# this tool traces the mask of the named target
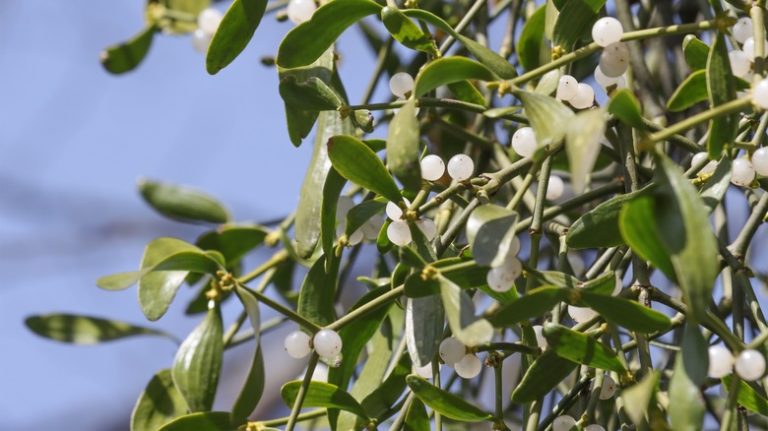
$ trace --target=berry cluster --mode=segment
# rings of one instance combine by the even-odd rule
[[[766,362],[764,357],[758,350],[748,349],[741,351],[735,358],[729,349],[722,345],[716,345],[710,347],[708,351],[709,361],[708,376],[718,379],[730,375],[734,369],[739,377],[746,381],[755,381],[761,378],[765,374],[766,368]]]
[[[458,376],[465,379],[471,379],[477,376],[480,372],[482,368],[482,361],[473,353],[467,351],[467,347],[455,338],[450,337],[443,340],[439,347],[439,355],[441,360],[448,366],[453,368]]]
[[[286,337],[284,341],[284,347],[287,353],[293,358],[300,359],[305,357],[310,354],[313,348],[320,357],[332,360],[336,358],[341,354],[342,346],[342,339],[336,331],[329,329],[322,329],[310,337],[307,333],[298,330],[293,332]]]

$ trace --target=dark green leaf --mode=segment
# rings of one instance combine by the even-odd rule
[[[410,298],[419,298],[434,295],[440,293],[440,285],[438,281],[434,279],[423,279],[420,272],[417,271],[410,274],[406,279],[404,284],[405,288],[405,294]]]
[[[321,220],[321,241],[322,249],[325,254],[330,256],[335,254],[334,245],[336,239],[337,225],[337,211],[339,199],[346,182],[344,178],[340,176],[336,170],[331,168],[326,178],[322,191]],[[326,260],[326,270],[331,271],[331,262]]]
[[[143,179],[138,182],[139,191],[146,202],[159,213],[169,218],[181,221],[194,222],[224,223],[230,220],[230,215],[224,206],[213,198],[206,194],[193,188]]]
[[[307,390],[303,405],[305,407],[314,407],[333,408],[350,412],[364,419],[368,419],[361,405],[348,393],[340,389],[334,385],[317,381],[312,381]],[[281,395],[286,405],[293,406],[302,383],[301,381],[294,381],[285,384],[281,390]]]
[[[534,361],[529,367],[522,379],[513,392],[511,396],[512,401],[519,404],[531,402],[540,398],[549,392],[559,383],[564,379],[577,367],[577,363],[571,361],[560,357],[553,350],[547,350]]]
[[[500,265],[508,256],[510,247],[515,240],[515,227],[518,217],[517,213],[500,206],[492,204],[480,205],[471,213],[466,225],[467,236],[474,258],[478,265],[487,266]]]
[[[166,369],[155,374],[139,397],[131,415],[131,431],[155,431],[162,426],[187,412],[186,402],[174,385],[172,379],[170,370]]]
[[[416,100],[410,99],[395,115],[389,124],[386,150],[388,167],[394,175],[408,190],[417,191],[421,185],[421,171],[419,158],[420,136],[419,122],[416,111]]]
[[[367,200],[353,207],[346,215],[345,234],[348,236],[356,231],[375,215],[382,212],[384,209],[387,203],[377,200]]]
[[[457,421],[466,422],[479,422],[492,418],[491,414],[469,403],[462,398],[443,390],[427,381],[415,375],[410,375],[405,379],[412,391],[423,403],[444,416]]]
[[[328,84],[321,78],[314,76],[309,77],[304,80],[300,80],[294,75],[288,75],[280,80],[279,87],[279,91],[282,98],[286,105],[304,111],[320,111],[335,110],[345,104],[343,98]]]
[[[419,399],[415,399],[406,415],[404,427],[405,431],[430,431],[431,429],[430,420],[424,405]]]
[[[489,319],[493,325],[499,327],[510,326],[533,318],[538,317],[547,312],[560,302],[566,301],[569,296],[569,289],[553,286],[543,286],[532,290],[519,298],[506,304],[497,310]]]
[[[379,13],[382,7],[378,4],[370,0],[335,0],[325,4],[316,10],[309,21],[300,24],[287,33],[280,45],[276,62],[279,66],[285,68],[293,68],[307,65],[318,59],[336,40],[348,27],[367,16]]]
[[[689,378],[683,365],[683,361],[679,358],[675,362],[674,370],[669,385],[669,398],[670,396],[668,411],[672,428],[676,431],[698,431],[703,429],[703,423],[705,412],[705,402],[699,388]]]
[[[697,36],[690,34],[685,37],[683,43],[683,51],[686,62],[691,69],[695,71],[705,69],[706,67],[710,49],[708,45],[700,40]]]
[[[676,278],[670,255],[666,250],[660,238],[660,233],[654,221],[656,206],[653,196],[639,196],[634,199],[625,202],[620,212],[619,223],[621,234],[624,240],[638,256],[647,261],[660,270],[671,279]]]
[[[737,399],[738,404],[750,411],[764,416],[768,416],[768,400],[759,392],[749,384],[740,380],[739,385]],[[729,375],[722,379],[722,386],[726,391],[731,388],[733,376]]]
[[[391,406],[395,404],[402,394],[406,387],[406,376],[410,374],[411,370],[411,363],[408,356],[402,356],[392,373],[373,391],[365,397],[361,404],[370,418],[378,418],[386,414],[390,410]]]
[[[605,3],[605,0],[570,0],[562,7],[554,28],[553,39],[553,45],[558,45],[565,49],[570,51],[574,46],[585,34],[589,34],[589,31],[597,17],[600,10]]]
[[[682,344],[682,349],[677,358],[678,361],[682,360],[687,376],[695,386],[701,386],[705,384],[708,376],[709,362],[709,356],[708,351],[709,345],[706,339],[696,324],[688,322],[685,327]]]
[[[430,35],[425,33],[396,7],[385,6],[381,11],[381,17],[385,27],[396,40],[405,46],[415,50],[424,52],[437,56],[437,48]]]
[[[639,196],[648,194],[651,189],[647,188],[631,193],[618,195],[602,203],[584,214],[571,225],[566,237],[567,244],[571,248],[597,248],[618,246],[624,244],[619,227],[619,217],[622,209],[626,203]]]
[[[434,295],[417,298],[408,298],[406,304],[405,327],[406,344],[411,360],[417,366],[422,366],[432,361],[442,340],[445,312],[439,295]]]
[[[612,114],[624,123],[638,129],[645,129],[642,112],[642,108],[639,102],[630,89],[626,88],[614,92],[608,105],[608,112]]]
[[[736,87],[732,73],[725,37],[723,33],[718,32],[715,39],[707,61],[706,78],[710,104],[711,109],[736,99]],[[719,159],[725,145],[731,143],[736,135],[738,124],[738,114],[733,114],[717,116],[710,121],[708,135],[707,148],[710,158]]]
[[[563,358],[591,367],[613,371],[623,374],[626,370],[617,356],[612,350],[595,339],[583,333],[575,331],[560,325],[554,324],[547,324],[544,329],[544,335],[548,342],[550,349]]]
[[[109,47],[102,52],[100,60],[104,68],[109,72],[115,74],[121,74],[132,70],[136,68],[146,56],[151,46],[156,29],[153,25],[144,29],[137,35],[129,41]]]
[[[445,57],[432,61],[422,68],[416,78],[414,93],[415,97],[421,97],[431,91],[443,85],[468,80],[492,81],[498,79],[490,69],[478,62],[465,57],[455,56]]]
[[[632,331],[647,333],[664,330],[668,328],[671,323],[669,318],[661,312],[648,308],[637,302],[622,298],[594,293],[586,291],[581,291],[581,298],[589,307],[596,311],[604,318],[608,321]]]
[[[228,65],[243,51],[253,36],[265,12],[267,0],[234,0],[224,16],[209,46],[206,58],[206,66],[208,73],[215,74]]]
[[[214,231],[211,231],[200,236],[196,242],[197,246],[205,250],[215,250],[221,252],[228,264],[237,262],[250,251],[262,244],[268,232],[263,226],[250,226],[226,225]]]
[[[156,335],[174,338],[161,331],[132,325],[124,322],[93,317],[68,314],[52,314],[31,316],[25,319],[25,324],[31,331],[43,337],[62,342],[83,345],[94,344],[140,335]]]
[[[442,276],[438,276],[441,296],[446,317],[450,328],[454,336],[466,346],[476,346],[485,344],[489,342],[493,336],[494,330],[490,322],[484,318],[476,316],[474,304],[472,300],[467,293],[448,279]]]
[[[334,168],[345,178],[394,202],[401,202],[399,190],[393,179],[387,171],[381,159],[367,146],[359,140],[351,136],[341,135],[329,139],[327,145],[329,157]]]
[[[230,423],[230,414],[227,412],[198,412],[179,417],[166,425],[156,430],[157,431],[234,431],[237,427]]]
[[[223,347],[223,332],[221,316],[217,306],[208,311],[207,316],[189,335],[178,350],[171,370],[174,383],[186,401],[191,411],[206,411],[211,409],[215,396],[222,363]]]
[[[254,351],[254,355],[251,366],[238,396],[232,408],[231,417],[232,424],[243,424],[256,407],[261,399],[265,388],[265,376],[264,361],[261,346],[257,345]]]
[[[517,44],[517,53],[521,64],[525,69],[529,71],[539,66],[549,59],[545,53],[547,52],[544,43],[545,34],[544,30],[546,19],[546,6],[542,5],[527,19]]]
[[[521,100],[525,109],[525,114],[529,120],[536,134],[537,142],[540,146],[559,143],[565,136],[569,125],[575,114],[562,103],[551,97],[544,95],[527,92],[519,91],[515,93]]]
[[[332,323],[336,317],[334,306],[334,300],[336,288],[339,259],[332,255],[330,256],[323,255],[313,263],[302,284],[298,300],[297,312],[302,316],[315,323],[322,326]],[[326,271],[326,259],[331,259],[330,271]]]
[[[673,112],[679,112],[687,109],[700,102],[708,100],[708,95],[706,74],[706,70],[697,70],[690,75],[681,83],[667,102],[668,109]]]

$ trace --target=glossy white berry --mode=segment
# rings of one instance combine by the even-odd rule
[[[336,331],[329,329],[322,329],[315,334],[313,340],[313,345],[315,350],[321,357],[332,358],[336,357],[341,353],[342,345],[342,339]]]
[[[534,130],[530,127],[523,127],[514,132],[511,142],[513,150],[523,158],[532,158],[533,155],[538,147]]]
[[[416,221],[417,226],[421,231],[427,240],[430,241],[436,237],[437,230],[435,222],[431,219],[427,218],[422,218]]]
[[[387,228],[387,236],[390,241],[394,244],[398,246],[405,246],[412,242],[412,237],[408,223],[404,221],[400,220],[393,220]]]
[[[570,305],[568,307],[568,313],[572,319],[578,323],[583,323],[588,321],[595,317],[598,314],[590,308],[586,307],[578,307]]]
[[[751,61],[754,61],[756,56],[755,53],[755,42],[753,37],[748,37],[750,38],[746,39],[742,46],[742,49]],[[765,45],[764,46],[768,47],[768,41],[764,41]]]
[[[543,327],[540,325],[533,325],[532,328],[535,334],[536,340],[539,347],[543,350],[547,348],[548,347],[548,343],[543,333]]]
[[[491,289],[498,292],[505,292],[510,290],[514,285],[515,280],[522,274],[522,267],[520,262],[517,258],[513,258],[509,259],[502,265],[489,270],[486,277],[486,282]]]
[[[347,237],[347,244],[350,246],[354,246],[362,242],[364,238],[364,234],[362,230],[363,229],[358,229]]]
[[[595,94],[594,90],[589,84],[583,83],[579,83],[577,89],[576,96],[569,100],[569,102],[574,108],[579,109],[583,109],[590,108],[594,104]]]
[[[599,67],[600,67],[603,74],[609,77],[617,77],[623,74],[628,68],[630,60],[629,51],[626,45],[622,42],[618,42],[605,47],[600,57]]]
[[[285,338],[284,343],[284,347],[289,356],[298,359],[306,357],[311,352],[310,339],[309,335],[301,331],[294,331]]]
[[[745,187],[747,187],[751,184],[755,177],[755,170],[749,160],[744,158],[740,158],[733,161],[731,182],[735,185]]]
[[[452,366],[463,358],[466,354],[466,346],[454,337],[450,337],[445,339],[440,343],[438,351],[441,360],[448,365]]]
[[[606,400],[611,398],[615,395],[617,387],[616,383],[609,375],[605,375],[603,381],[599,396],[600,400]]]
[[[734,368],[737,374],[743,379],[747,381],[756,381],[764,375],[766,368],[766,362],[764,357],[758,350],[748,349],[741,352],[736,359]]]
[[[314,0],[290,0],[287,7],[287,14],[290,21],[297,25],[309,20],[317,8]]]
[[[454,369],[459,377],[466,379],[471,379],[477,376],[480,372],[482,368],[482,363],[480,359],[473,354],[467,354],[454,364]]]
[[[566,101],[574,97],[576,94],[578,82],[573,76],[569,75],[564,75],[559,78],[558,84],[556,92],[556,99]]]
[[[437,181],[445,174],[445,163],[438,155],[427,155],[420,161],[421,173],[423,179],[429,181]]]
[[[424,365],[425,366],[418,367],[414,365],[412,367],[412,373],[416,374],[425,379],[430,379],[433,377],[432,368],[432,364],[431,362]]]
[[[393,75],[390,80],[389,83],[390,90],[396,97],[404,99],[413,91],[414,87],[414,81],[413,77],[409,74],[404,72],[398,72]]]
[[[622,77],[621,76],[617,77],[610,77],[605,75],[602,71],[599,65],[595,68],[594,77],[595,81],[602,87],[606,89],[611,86],[618,85],[619,81]]]
[[[552,427],[552,431],[569,431],[576,426],[576,420],[572,417],[568,415],[562,415],[557,417],[553,420]]]
[[[734,38],[737,42],[742,44],[749,38],[753,36],[753,24],[751,18],[747,17],[741,17],[732,28],[732,33]]]
[[[694,155],[691,162],[691,166],[695,166],[701,164],[699,163],[704,163],[704,160],[709,160],[707,152],[699,152]],[[710,174],[714,172],[716,168],[717,164],[713,161],[709,161],[699,172],[701,174]]]
[[[556,200],[563,196],[565,186],[563,180],[558,176],[552,176],[549,177],[548,185],[546,193],[546,200]]]
[[[590,424],[584,428],[584,431],[605,431],[605,428],[598,424]]]
[[[392,220],[398,220],[402,219],[403,211],[396,202],[389,201],[386,206],[385,209],[388,218]],[[404,197],[403,200],[406,206],[410,206],[410,201]]]
[[[751,159],[753,167],[757,173],[761,176],[768,176],[768,148],[764,147],[759,149],[754,152]]]
[[[593,26],[592,31],[592,37],[597,44],[602,47],[606,47],[612,44],[620,41],[624,33],[623,25],[616,19],[612,17],[604,17],[597,20]]]
[[[768,109],[768,79],[763,79],[754,86],[752,90],[752,100],[753,104],[763,109]]]
[[[739,77],[745,77],[750,74],[751,68],[751,61],[747,54],[743,51],[739,50],[733,50],[728,53],[729,57],[730,64],[733,75]]]
[[[198,16],[197,23],[200,30],[209,35],[215,34],[223,18],[222,12],[217,9],[213,8],[205,8]]]
[[[708,350],[708,375],[712,378],[719,379],[732,373],[734,360],[733,356],[729,349],[722,345],[710,346]]]
[[[202,30],[198,28],[192,33],[191,40],[192,45],[195,50],[203,54],[207,53],[207,51],[212,39],[211,35],[206,33]]]
[[[450,177],[458,181],[463,181],[471,178],[474,171],[474,162],[470,157],[464,154],[456,154],[448,161],[447,170]]]

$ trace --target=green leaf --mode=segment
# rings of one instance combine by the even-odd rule
[[[740,380],[739,385],[737,399],[738,404],[750,411],[764,416],[768,416],[768,400],[759,392],[749,384]],[[733,376],[729,375],[722,379],[722,386],[727,391],[731,388]]]
[[[334,408],[352,413],[364,419],[368,419],[361,405],[348,393],[331,384],[317,381],[312,381],[309,385],[305,397],[303,407],[311,407]],[[302,381],[293,381],[285,384],[281,390],[281,395],[286,405],[292,406],[302,385]]]
[[[689,67],[694,71],[706,69],[707,61],[710,49],[708,45],[700,40],[697,36],[690,34],[685,37],[682,46],[685,59]]]
[[[303,82],[313,77],[319,78],[327,84],[332,85],[333,78],[335,67],[335,55],[332,47],[325,52],[314,62],[304,67],[289,69],[278,68],[278,76],[281,81],[292,75],[297,82]],[[318,112],[314,111],[305,111],[298,106],[285,103],[286,120],[290,139],[293,145],[297,147],[301,145],[302,141],[311,131],[315,122],[319,116]],[[334,133],[326,136],[321,133],[317,133],[315,140],[316,146],[322,135],[322,143],[335,134],[341,133],[339,130]],[[323,127],[318,127],[317,131],[325,131],[328,125],[323,125]],[[329,111],[326,115],[332,115]]]
[[[203,10],[211,5],[211,0],[147,0],[147,8],[146,12],[147,23],[156,25],[162,29],[163,33],[170,34],[184,34],[194,32],[197,28],[197,19],[180,19],[176,16],[170,14],[166,14],[165,11],[169,10],[181,15],[185,15],[191,18],[196,18]],[[156,10],[151,8],[161,6]]]
[[[421,185],[421,171],[419,158],[420,154],[420,132],[416,109],[416,100],[410,99],[395,115],[389,124],[386,149],[387,159],[387,165],[394,175],[408,190],[417,191]]]
[[[708,344],[707,340],[701,332],[697,325],[687,322],[683,333],[682,348],[677,360],[682,361],[687,375],[693,384],[700,387],[706,383],[708,375],[709,363]]]
[[[681,83],[667,102],[667,108],[673,112],[679,112],[687,109],[698,103],[708,100],[708,95],[706,74],[706,70],[696,70]]]
[[[509,302],[498,309],[489,319],[494,326],[501,327],[507,327],[540,316],[549,311],[556,305],[561,302],[568,300],[569,296],[569,289],[555,286],[543,286],[529,291],[529,292],[517,299]]]
[[[489,342],[493,336],[494,331],[493,327],[489,321],[483,318],[476,316],[474,304],[468,294],[448,279],[442,276],[437,276],[440,283],[440,292],[446,317],[450,328],[454,336],[465,345],[471,347],[485,344]]]
[[[553,37],[553,46],[560,46],[565,49],[570,51],[574,46],[585,34],[589,34],[601,8],[605,4],[605,0],[570,0],[562,7],[554,28]]]
[[[302,284],[298,300],[297,312],[308,320],[321,326],[327,325],[331,323],[335,320],[336,316],[334,308],[334,300],[336,288],[339,259],[332,256],[323,255],[313,263]],[[326,271],[326,259],[331,259],[331,271]]]
[[[649,373],[638,383],[621,391],[621,396],[624,401],[624,408],[626,413],[635,425],[639,427],[643,424],[646,413],[656,391],[660,376],[659,372],[654,370]]]
[[[608,112],[612,114],[624,123],[638,129],[645,129],[642,112],[642,108],[639,102],[630,89],[626,88],[617,91],[613,94],[607,108]]]
[[[480,205],[471,213],[466,225],[467,235],[473,256],[478,265],[487,266],[500,265],[508,256],[510,247],[513,243],[515,238],[515,227],[518,217],[517,213],[500,206],[492,204]]]
[[[322,189],[321,222],[321,243],[323,252],[328,256],[335,255],[334,244],[336,239],[337,225],[337,211],[339,199],[343,189],[346,184],[346,180],[338,174],[336,170],[331,168]],[[331,261],[326,261],[326,271],[332,271]]]
[[[535,401],[551,391],[554,387],[564,379],[577,367],[577,363],[560,357],[553,350],[547,350],[534,361],[529,367],[522,379],[513,392],[511,396],[512,402],[520,404]]]
[[[230,220],[230,215],[223,205],[210,196],[198,190],[185,186],[183,186],[143,179],[138,182],[139,191],[146,202],[159,213],[174,220],[189,222],[206,222],[220,224]]]
[[[521,91],[514,93],[522,102],[525,110],[525,114],[529,120],[537,138],[537,142],[540,146],[557,144],[564,138],[571,122],[574,117],[574,113],[562,103],[551,97],[544,95]]]
[[[668,412],[672,428],[676,431],[697,431],[703,429],[703,423],[706,406],[702,395],[698,387],[689,378],[683,365],[683,361],[679,359],[675,361],[674,370],[669,385],[669,403]]]
[[[215,396],[222,363],[223,349],[223,332],[221,316],[217,306],[208,311],[207,316],[189,335],[177,351],[172,370],[172,375],[174,383],[186,401],[191,411],[206,411],[211,409]]]
[[[424,405],[419,399],[414,399],[406,415],[404,427],[405,431],[430,431],[431,429],[430,420]]]
[[[316,10],[310,20],[300,24],[287,33],[279,47],[276,61],[279,66],[285,68],[293,68],[308,65],[320,57],[348,27],[367,16],[379,13],[382,7],[378,4],[370,0],[335,0],[325,4]]]
[[[268,0],[234,0],[227,11],[210,43],[206,58],[206,68],[209,74],[215,74],[228,65],[243,51],[253,36],[265,12]]]
[[[298,80],[295,75],[288,75],[280,80],[279,89],[280,94],[286,105],[304,111],[332,111],[344,105],[344,100],[334,89],[321,78],[314,76],[309,77],[304,80]]]
[[[402,356],[395,368],[387,378],[373,391],[365,397],[361,404],[370,418],[379,418],[387,414],[390,409],[398,400],[406,388],[406,378],[411,372],[411,364],[408,356]]]
[[[449,89],[454,95],[456,99],[482,106],[486,106],[487,103],[482,93],[477,88],[475,85],[468,81],[461,81],[453,83],[447,85]]]
[[[387,203],[373,199],[371,200],[364,201],[352,208],[346,215],[345,234],[348,236],[356,231],[375,215],[381,213],[384,209]]]
[[[235,291],[243,306],[247,314],[252,327],[254,331],[254,355],[249,371],[242,388],[232,408],[231,417],[233,423],[244,423],[248,417],[256,407],[261,399],[265,386],[265,376],[263,354],[260,344],[261,321],[258,300],[254,294],[248,289],[236,286]]]
[[[645,261],[649,261],[652,265],[660,270],[670,279],[674,280],[675,274],[670,255],[666,250],[660,239],[660,233],[654,221],[656,206],[654,198],[650,196],[639,196],[626,202],[620,211],[619,226],[622,237],[632,250],[636,254]]]
[[[406,47],[433,55],[437,56],[437,48],[430,35],[425,33],[396,7],[386,6],[381,11],[381,18],[384,25],[393,37],[395,39]]]
[[[517,44],[517,51],[520,64],[528,71],[536,68],[545,62],[549,60],[544,43],[545,35],[544,29],[546,20],[546,5],[542,5],[527,19]]]
[[[685,301],[692,315],[699,319],[703,319],[712,299],[711,293],[719,271],[717,244],[709,223],[708,210],[694,187],[675,163],[664,155],[657,155],[657,162],[657,181],[660,185],[656,192],[656,210],[654,214],[661,241],[671,258],[678,284],[683,291]]]
[[[230,414],[227,412],[198,412],[179,417],[156,430],[159,431],[188,431],[192,430],[197,431],[234,431],[236,427],[230,423]]]
[[[401,202],[400,192],[392,177],[388,173],[381,159],[367,146],[359,140],[351,136],[341,135],[329,139],[327,145],[329,157],[334,168],[345,178],[394,202]]]
[[[585,213],[570,226],[566,237],[566,241],[569,248],[581,249],[586,248],[598,248],[619,246],[624,244],[619,227],[619,220],[621,211],[625,204],[639,196],[648,195],[652,188],[645,188],[634,192],[618,195],[602,203]]]
[[[422,366],[432,361],[442,339],[445,314],[441,299],[437,294],[418,298],[408,298],[406,304],[405,327],[406,345],[412,362],[417,366]]]
[[[606,123],[604,112],[600,109],[591,109],[576,114],[568,127],[566,141],[566,151],[570,165],[572,186],[576,194],[581,194],[585,190],[589,176],[595,165],[602,146],[601,142],[604,138]]]
[[[727,158],[723,158],[719,162],[716,169],[703,185],[700,191],[700,195],[702,200],[709,210],[711,214],[722,201],[730,185],[730,180],[732,175],[731,160]]]
[[[61,342],[84,345],[95,344],[140,335],[157,335],[175,339],[162,331],[132,325],[124,322],[80,315],[55,313],[57,314],[36,315],[25,318],[25,325],[32,331],[40,336]]]
[[[154,35],[157,30],[156,26],[148,26],[130,40],[126,42],[111,46],[107,48],[101,53],[100,58],[103,67],[109,72],[115,74],[121,74],[135,69],[143,60],[146,56],[151,46]]]
[[[236,263],[249,252],[262,244],[268,232],[266,228],[256,225],[252,226],[242,225],[226,225],[214,231],[207,232],[199,237],[196,242],[197,246],[204,250],[215,250],[221,252],[228,264]]]
[[[661,331],[668,328],[671,323],[669,317],[660,312],[644,306],[636,302],[623,298],[598,294],[586,291],[581,291],[581,298],[589,307],[596,311],[605,319],[610,322],[623,327],[631,331],[646,333]]]
[[[707,87],[709,95],[710,108],[715,108],[736,99],[736,86],[732,74],[728,52],[724,34],[718,31],[707,61],[706,75]],[[710,122],[708,134],[707,150],[711,159],[719,159],[725,145],[731,143],[735,138],[738,126],[738,113],[714,117]]]
[[[410,375],[405,379],[411,390],[423,403],[442,415],[454,420],[464,422],[479,422],[492,418],[491,414],[466,401],[462,398],[451,393],[443,390],[429,382],[415,375]]]
[[[455,56],[445,57],[432,61],[420,70],[416,78],[414,92],[415,97],[421,97],[431,91],[443,85],[468,80],[492,81],[498,79],[489,69],[482,64],[478,62],[465,57]]]
[[[627,371],[617,356],[612,350],[595,339],[583,333],[575,331],[561,325],[553,324],[547,324],[544,328],[544,335],[548,342],[550,349],[560,356],[571,361],[591,367],[613,371],[620,373]]]
[[[139,397],[131,415],[130,431],[154,431],[174,419],[185,414],[187,410],[186,402],[174,385],[172,379],[170,370],[164,369],[153,376]]]

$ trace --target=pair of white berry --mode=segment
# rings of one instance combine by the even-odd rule
[[[739,377],[746,381],[754,381],[759,379],[765,374],[766,368],[766,362],[764,357],[759,351],[751,349],[744,350],[736,357],[723,345],[712,346],[708,349],[709,363],[708,375],[712,378],[721,378],[730,374],[734,368]]]
[[[736,49],[729,52],[729,58],[732,72],[735,76],[745,78],[751,74],[752,70],[752,64],[755,59],[755,44],[753,36],[753,24],[751,18],[747,17],[741,17],[732,28],[732,33],[734,40],[742,45],[742,50]]]
[[[197,22],[198,28],[192,33],[192,44],[194,49],[202,53],[206,53],[214,34],[215,34],[223,18],[222,12],[214,8],[206,8],[198,14]]]
[[[284,343],[284,347],[287,353],[293,358],[300,359],[305,357],[311,353],[313,347],[319,356],[332,359],[338,357],[342,349],[342,339],[336,331],[329,329],[322,329],[315,334],[312,338],[304,332],[300,331],[294,331],[285,338]]]
[[[519,278],[522,273],[522,264],[516,256],[519,252],[521,247],[519,239],[516,236],[512,241],[506,257],[501,265],[493,266],[488,272],[486,276],[486,282],[491,289],[498,292],[507,292],[514,286],[514,282]]]
[[[577,421],[572,417],[568,415],[562,415],[555,418],[552,423],[552,431],[569,431],[577,426]],[[584,427],[584,431],[606,431],[601,425],[595,424],[591,424]]]
[[[580,109],[586,109],[593,106],[595,98],[595,92],[592,86],[586,83],[579,83],[572,75],[563,75],[559,80],[556,92],[556,99],[563,101],[567,101],[573,108]]]
[[[287,16],[290,21],[297,25],[309,20],[317,8],[314,0],[290,0],[286,9]]]
[[[438,352],[441,359],[446,365],[453,367],[458,376],[465,379],[471,379],[477,376],[480,372],[482,368],[482,362],[477,356],[472,353],[467,352],[466,346],[454,337],[450,337],[443,340],[440,345]]]
[[[447,171],[450,177],[457,181],[464,181],[470,179],[474,172],[474,162],[470,157],[464,154],[455,154],[448,162],[447,167]],[[431,181],[436,181],[442,178],[446,170],[446,165],[442,159],[436,155],[427,155],[420,162],[421,173],[424,180]]]
[[[413,238],[407,221],[403,220],[403,210],[395,203],[391,201],[387,203],[385,211],[391,222],[387,228],[387,238],[394,244],[400,246],[405,246],[411,243]],[[428,241],[434,239],[437,233],[437,229],[433,220],[424,217],[414,222]],[[411,205],[407,199],[403,199],[406,205]]]

